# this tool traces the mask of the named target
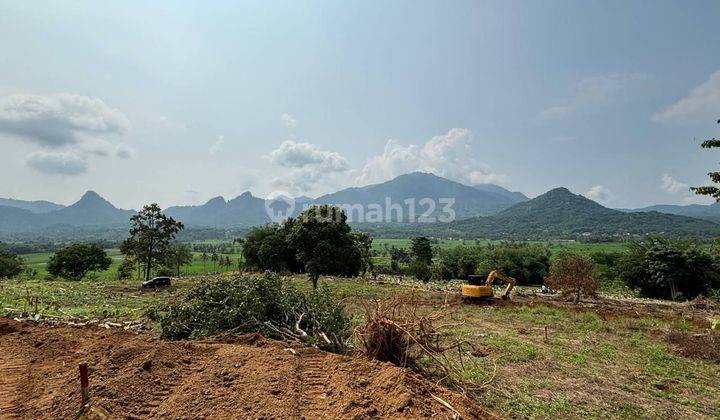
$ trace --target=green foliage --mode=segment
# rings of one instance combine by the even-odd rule
[[[442,252],[440,258],[440,268],[446,279],[453,278],[463,278],[472,274],[486,275],[493,270],[500,270],[506,274],[517,279],[520,284],[540,284],[548,272],[550,263],[549,258],[549,250],[545,247],[535,244],[508,242],[510,243],[490,244],[483,246],[461,246]]]
[[[167,249],[163,256],[162,263],[163,267],[172,275],[180,276],[180,268],[184,265],[192,264],[193,254],[188,246],[183,244],[173,243]]]
[[[82,280],[90,271],[103,271],[108,269],[112,262],[111,258],[108,257],[104,249],[97,244],[77,243],[66,247],[56,252],[50,259],[47,265],[47,269],[50,274],[70,280]]]
[[[195,285],[183,298],[169,306],[161,318],[162,337],[175,340],[210,336],[225,332],[234,333],[259,332],[268,337],[281,339],[286,337],[286,330],[294,333],[296,321],[302,317],[299,327],[307,333],[311,342],[321,343],[321,332],[337,343],[345,343],[351,333],[349,319],[344,313],[342,305],[324,285],[316,290],[300,289],[284,278],[276,274],[267,273],[259,276],[226,277],[210,280],[205,280]]]
[[[297,273],[304,272],[308,274],[316,288],[319,275],[355,276],[371,268],[371,239],[366,233],[352,232],[344,212],[336,207],[324,205],[312,207],[306,210],[296,219],[288,219],[281,225],[270,225],[253,229],[244,240],[243,253],[246,263],[250,268],[280,272],[287,271]]]
[[[117,270],[117,279],[127,279],[131,277],[135,269],[135,261],[131,258],[125,258],[120,265]]]
[[[653,238],[645,241],[639,241],[629,244],[628,251],[621,259],[618,265],[620,277],[631,287],[639,289],[642,296],[666,299],[691,299],[701,294],[709,294],[714,289],[720,288],[720,276],[716,259],[693,243],[667,240],[660,238]]]
[[[0,249],[0,278],[11,278],[15,277],[19,274],[24,270],[24,262],[22,258],[14,254],[3,249]]]
[[[146,206],[130,219],[131,224],[130,235],[122,244],[120,248],[122,253],[142,263],[145,271],[145,279],[148,280],[155,265],[160,264],[167,253],[171,242],[175,235],[184,228],[183,224],[164,214],[159,206],[154,203]]]
[[[716,201],[720,201],[720,189],[716,186],[720,182],[720,172],[711,172],[708,174],[712,183],[716,185],[694,187],[691,188],[696,194],[701,195],[705,195],[713,197]],[[701,145],[702,148],[711,149],[720,147],[720,140],[713,138],[704,141]],[[720,125],[720,119],[716,122]]]
[[[412,238],[411,253],[412,257],[417,261],[423,262],[426,266],[432,263],[433,252],[430,240],[427,237],[421,236]]]
[[[423,282],[427,282],[431,279],[432,275],[432,271],[429,265],[425,261],[418,259],[414,259],[411,263],[409,267],[409,271],[412,276],[419,280]]]

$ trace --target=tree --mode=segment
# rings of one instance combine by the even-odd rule
[[[432,263],[433,252],[430,240],[426,237],[412,237],[411,254],[415,260],[423,262],[427,265],[431,265]]]
[[[720,189],[716,186],[702,186],[698,187],[691,187],[692,191],[699,195],[705,195],[713,197],[716,201],[720,202]],[[701,147],[708,149],[716,148],[720,147],[720,140],[714,138],[706,140],[701,143]],[[708,175],[713,184],[720,184],[720,172],[716,171],[708,173]],[[720,125],[720,119],[716,122]]]
[[[582,293],[586,296],[595,296],[597,289],[597,280],[595,270],[595,265],[591,258],[587,256],[567,251],[562,251],[556,255],[550,266],[550,273],[545,282],[551,287],[561,291],[566,294],[575,294],[575,303],[578,303]]]
[[[372,238],[365,232],[357,232],[352,232],[354,242],[360,256],[360,270],[363,274],[369,271],[373,271],[374,267],[372,256]]]
[[[180,276],[180,268],[184,265],[191,264],[193,259],[193,255],[188,246],[175,243],[169,246],[163,258],[163,265],[171,269],[178,276]]]
[[[295,253],[297,260],[309,276],[315,290],[320,275],[325,274],[330,275],[353,276],[358,274],[362,265],[362,257],[347,221],[347,216],[339,207],[327,205],[309,207],[295,220],[288,219],[284,224],[289,227],[288,240],[290,247]]]
[[[121,244],[121,253],[132,256],[144,264],[145,279],[149,281],[153,266],[163,261],[164,255],[168,250],[170,243],[178,232],[184,228],[183,224],[164,214],[159,206],[155,203],[145,206],[139,213],[131,217],[131,223],[130,236]]]
[[[81,280],[91,271],[103,271],[108,269],[112,262],[105,251],[98,244],[77,243],[66,247],[58,251],[48,260],[47,271],[53,275],[65,278],[71,280]]]
[[[0,249],[0,278],[12,278],[18,275],[23,271],[24,267],[24,262],[22,258],[17,255],[7,251]]]
[[[713,256],[701,249],[695,243],[668,240],[661,238],[652,238],[647,240],[630,243],[627,251],[620,260],[618,264],[618,271],[622,280],[631,287],[639,290],[642,296],[648,297],[677,300],[682,299],[690,299],[702,294],[710,293],[714,289],[720,288],[720,276],[717,269],[717,262]]]

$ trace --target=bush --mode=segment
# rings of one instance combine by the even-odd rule
[[[419,280],[423,282],[428,282],[432,276],[432,272],[429,265],[425,261],[417,259],[412,262],[409,267],[409,271],[412,276]]]
[[[10,252],[0,249],[0,278],[12,278],[17,276],[23,271],[24,267],[24,262],[22,258]]]
[[[270,338],[301,338],[303,330],[308,335],[302,339],[338,351],[344,350],[345,344],[351,333],[349,319],[344,313],[342,304],[323,286],[311,291],[300,290],[287,280],[276,274],[267,273],[259,276],[224,277],[214,280],[205,280],[197,284],[179,301],[170,305],[161,318],[162,337],[173,340],[203,337],[224,333],[243,333],[258,332]],[[323,334],[329,338],[331,343],[326,342]]]
[[[71,245],[60,250],[50,257],[47,267],[48,272],[55,276],[62,277],[71,280],[81,280],[91,271],[103,271],[108,269],[112,262],[103,249],[98,244],[87,244],[80,243]]]
[[[588,296],[595,296],[597,289],[597,281],[595,269],[595,265],[591,258],[587,256],[566,251],[561,251],[553,260],[550,269],[550,273],[546,280],[547,284],[554,289],[560,290],[565,294],[575,294],[575,303],[579,302],[581,294]]]

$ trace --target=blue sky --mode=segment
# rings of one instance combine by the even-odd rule
[[[465,183],[493,182],[533,196],[560,185],[614,207],[635,207],[658,203],[705,202],[687,193],[688,186],[705,182],[707,172],[717,166],[718,153],[699,150],[699,140],[720,133],[720,63],[719,2],[709,1],[502,1],[152,2],[0,2],[0,177],[0,196],[71,203],[89,188],[127,208],[158,200],[161,204],[198,203],[217,195],[233,197],[248,189],[261,197],[273,191],[315,195],[349,186],[378,182],[411,170],[431,171]]]

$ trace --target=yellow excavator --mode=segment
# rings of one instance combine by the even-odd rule
[[[497,279],[505,281],[508,285],[501,297],[504,300],[509,299],[511,290],[514,288],[517,282],[514,278],[504,274],[497,270],[493,270],[488,274],[487,278],[483,280],[482,276],[476,275],[472,275],[468,276],[469,284],[463,284],[461,287],[461,296],[463,300],[490,300],[494,299],[493,282]]]

